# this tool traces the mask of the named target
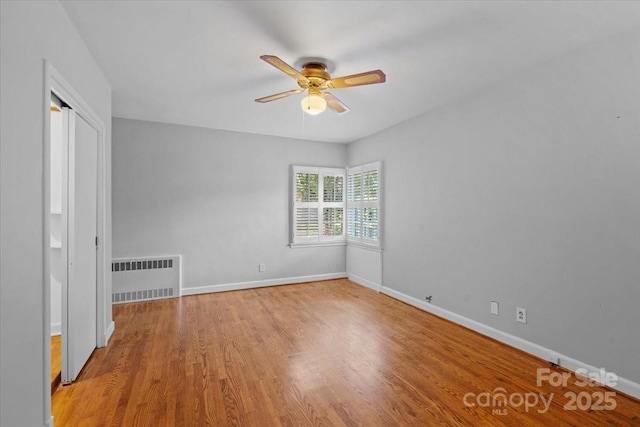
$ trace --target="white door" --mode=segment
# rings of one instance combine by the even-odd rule
[[[98,133],[79,115],[70,109],[66,109],[68,114],[68,139],[67,224],[67,287],[63,290],[62,361],[62,381],[67,382],[74,381],[96,347],[97,341],[97,199],[97,161]]]

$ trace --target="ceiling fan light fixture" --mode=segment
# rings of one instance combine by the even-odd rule
[[[301,104],[302,110],[306,113],[312,115],[317,115],[325,111],[327,104],[326,100],[322,97],[314,94],[310,94],[302,99]]]

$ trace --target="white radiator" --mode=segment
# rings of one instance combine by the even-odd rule
[[[179,296],[180,292],[181,262],[181,256],[122,258],[112,260],[112,303],[116,304],[128,302],[151,300],[175,297]]]

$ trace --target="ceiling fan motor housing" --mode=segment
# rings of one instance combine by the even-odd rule
[[[324,63],[316,62],[310,62],[304,64],[300,73],[307,78],[307,81],[299,80],[298,81],[300,88],[309,89],[310,93],[318,93],[320,90],[328,88],[326,82],[331,79],[330,75],[326,70],[326,66]]]

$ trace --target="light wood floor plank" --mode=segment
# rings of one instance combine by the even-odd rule
[[[616,410],[565,410],[566,393],[612,391],[601,387],[579,388],[572,377],[566,387],[536,386],[536,369],[550,367],[547,362],[344,279],[329,281],[228,292],[114,306],[115,332],[107,348],[96,350],[75,384],[58,388],[51,399],[56,426],[350,426],[543,426],[640,426],[640,401],[615,393]],[[553,400],[547,412],[540,403],[534,409],[516,405],[501,407],[467,407],[463,401],[466,394],[496,393],[501,387],[507,396],[533,394]],[[502,416],[493,410],[507,410]],[[554,367],[551,372],[566,372]]]
[[[53,394],[56,389],[61,382],[61,335],[55,335],[51,337],[50,341],[51,365],[51,393]]]

